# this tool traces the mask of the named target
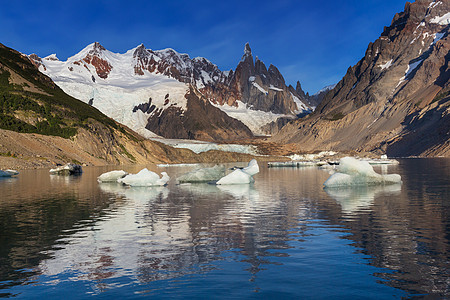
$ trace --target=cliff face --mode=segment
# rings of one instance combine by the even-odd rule
[[[343,79],[328,93],[311,116],[294,124],[288,124],[275,139],[279,141],[286,140],[308,150],[321,149],[373,151],[386,152],[390,155],[400,156],[407,155],[450,155],[448,143],[450,134],[448,125],[450,104],[449,99],[449,74],[450,42],[448,34],[450,19],[450,3],[446,1],[430,1],[420,0],[411,4],[407,2],[404,12],[395,15],[390,26],[385,28],[380,37],[368,46],[364,57],[354,66],[349,68]]]
[[[241,122],[228,116],[226,113],[215,107],[202,95],[191,88],[186,95],[187,103],[187,108],[185,111],[175,106],[170,107],[166,109],[158,109],[150,115],[146,128],[159,135],[168,138],[194,139],[208,141],[233,141],[253,137],[252,131]]]

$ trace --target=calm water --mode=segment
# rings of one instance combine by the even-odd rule
[[[127,188],[114,184],[98,184],[95,179],[99,174],[117,168],[109,167],[84,168],[84,175],[76,177],[49,176],[48,170],[22,171],[18,178],[0,180],[0,296],[23,298],[127,298],[200,298],[204,299],[291,298],[335,299],[339,298],[392,299],[420,297],[450,298],[450,292],[450,240],[450,159],[410,159],[401,161],[400,165],[375,169],[379,172],[400,173],[404,182],[402,186],[377,187],[324,191],[321,185],[330,174],[316,168],[292,169],[269,169],[262,167],[252,186],[175,185],[159,188]],[[153,171],[167,171],[172,178],[194,168],[189,166],[161,168],[150,166]],[[122,168],[130,172],[137,172],[141,167],[132,166]]]

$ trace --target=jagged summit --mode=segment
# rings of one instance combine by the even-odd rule
[[[245,44],[244,51],[244,55],[251,55],[252,53],[249,43],[248,42]]]
[[[187,126],[183,118],[201,118],[201,112],[197,117],[188,112],[187,94],[193,86],[196,95],[220,109],[230,116],[237,118],[243,122],[257,134],[269,134],[263,126],[282,117],[295,118],[297,113],[310,110],[308,106],[302,102],[294,90],[289,90],[285,85],[283,76],[275,66],[270,65],[268,70],[263,62],[258,59],[254,62],[248,42],[244,48],[244,62],[239,63],[235,71],[223,72],[214,64],[205,58],[199,57],[191,59],[188,54],[179,53],[173,49],[151,50],[141,44],[123,54],[111,52],[96,42],[87,46],[81,51],[64,62],[42,60],[36,56],[30,56],[31,60],[46,74],[53,78],[66,92],[95,106],[118,121],[129,126],[145,136],[153,136],[148,130],[173,138],[196,138],[198,134],[186,132],[196,122],[188,121],[191,125]],[[229,132],[240,132],[245,138],[250,135],[236,123],[230,122],[235,127]],[[179,126],[169,126],[176,119],[180,120]],[[231,139],[232,133],[223,134]],[[216,135],[207,134],[206,139]],[[177,130],[183,127],[187,130]],[[168,121],[169,116],[174,120]]]

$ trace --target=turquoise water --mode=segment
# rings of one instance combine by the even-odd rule
[[[166,188],[127,188],[114,184],[97,184],[96,176],[118,167],[86,167],[82,176],[74,177],[49,176],[48,170],[23,171],[17,178],[0,180],[0,296],[32,299],[39,298],[114,298],[247,299],[261,298],[294,299],[394,299],[420,297],[449,298],[450,159],[408,159],[395,166],[375,168],[379,172],[398,173],[402,175],[403,185],[332,190],[324,190],[321,185],[329,176],[328,172],[314,167],[298,169],[261,167],[253,185],[218,187],[206,184],[176,186],[172,180]],[[146,166],[157,172],[165,171],[174,179],[194,166],[168,167]],[[138,172],[143,167],[130,166],[122,168],[130,172]]]

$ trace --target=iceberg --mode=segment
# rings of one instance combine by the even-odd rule
[[[15,175],[18,175],[19,173],[18,171],[14,170],[6,169],[8,170],[0,170],[0,177],[11,177]]]
[[[128,173],[122,170],[114,170],[116,171],[112,171],[104,173],[97,177],[97,181],[100,183],[101,182],[117,182],[118,179],[125,177]]]
[[[4,170],[4,172],[8,173],[12,176],[20,174],[19,173],[18,171],[10,169],[6,169],[8,170]]]
[[[337,168],[337,173],[333,174],[325,181],[324,186],[327,187],[355,186],[366,185],[379,185],[396,184],[401,183],[401,176],[397,174],[382,175],[375,172],[369,162],[365,161],[360,161],[351,157],[345,157],[340,160],[339,166]]]
[[[5,171],[0,170],[0,177],[10,177],[13,176],[9,173]]]
[[[56,167],[58,168],[50,169],[49,173],[50,172],[51,174],[64,175],[77,175],[82,173],[82,168],[80,165],[69,163],[65,164],[67,165],[61,166]]]
[[[225,167],[222,165],[215,165],[214,167],[197,169],[188,173],[184,174],[177,178],[177,183],[200,183],[205,182],[216,181],[223,177],[225,174]]]
[[[246,173],[242,170],[240,169],[236,169],[231,173],[223,177],[215,183],[218,185],[241,184],[248,184],[254,182],[252,175]]]
[[[118,183],[120,183],[131,186],[162,186],[166,185],[170,178],[166,172],[161,173],[162,177],[160,179],[159,175],[154,172],[149,171],[146,167],[136,174],[130,174],[124,177],[117,180]]]
[[[243,168],[242,171],[252,176],[258,173],[259,173],[259,166],[256,160],[257,159],[252,159],[249,163],[247,167]]]
[[[241,169],[237,169],[222,178],[216,182],[217,185],[221,185],[242,184],[248,184],[254,182],[253,176],[258,173],[259,173],[259,167],[256,160],[254,159],[249,162],[249,163],[247,167]]]

